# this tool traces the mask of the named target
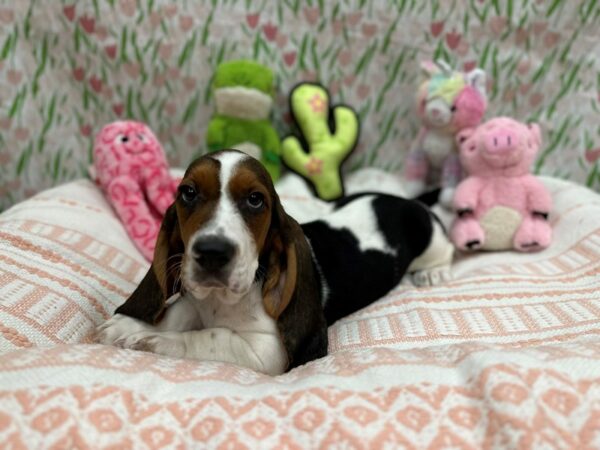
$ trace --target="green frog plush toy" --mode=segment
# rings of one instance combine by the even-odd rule
[[[281,171],[280,150],[280,140],[270,120],[270,114],[273,106],[274,78],[270,69],[256,62],[247,60],[235,60],[222,63],[218,66],[213,81],[213,91],[216,111],[208,125],[206,140],[209,151],[215,151],[226,148],[238,149],[261,161],[275,182],[280,176]]]

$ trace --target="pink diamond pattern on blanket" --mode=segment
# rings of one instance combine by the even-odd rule
[[[102,409],[97,409],[90,412],[88,416],[90,422],[99,432],[103,433],[107,433],[119,431],[123,426],[122,420],[118,417],[116,413],[109,409],[106,408]]]
[[[243,423],[242,428],[244,432],[258,441],[261,441],[267,438],[274,433],[275,426],[274,422],[261,419],[256,419]]]
[[[461,448],[532,448],[551,443],[559,448],[582,448],[597,444],[600,401],[600,378],[584,379],[548,368],[527,368],[518,364],[496,364],[492,362],[470,372],[470,379],[462,385],[416,382],[409,385],[399,383],[374,391],[329,387],[329,395],[324,398],[322,390],[317,388],[261,394],[249,391],[237,400],[207,393],[202,399],[187,396],[186,388],[177,392],[177,402],[157,402],[121,386],[76,385],[54,388],[41,386],[33,390],[0,391],[0,441],[26,439],[29,444],[41,443],[57,447],[69,443],[84,448],[122,444],[127,441],[134,446],[145,445],[154,448],[194,441],[212,447],[244,446],[270,448],[286,442],[291,448],[316,445],[325,448],[343,443],[350,448],[379,448],[384,442],[431,448],[454,446]],[[290,406],[273,417],[272,403],[275,396],[281,399],[295,397]],[[387,407],[379,410],[369,398],[387,399]],[[176,405],[186,405],[185,420],[181,420],[181,409],[174,409]],[[600,364],[599,351],[586,364]],[[12,412],[19,410],[24,420],[13,421]],[[125,357],[122,351],[113,350],[114,357]],[[65,356],[73,350],[65,348],[61,351]],[[124,371],[121,376],[132,377]]]
[[[223,427],[223,421],[220,419],[212,417],[208,417],[196,422],[195,426],[191,430],[191,435],[193,440],[202,442],[207,443],[211,441],[217,434],[219,434]],[[196,414],[190,417],[190,419],[196,419]]]
[[[325,412],[323,409],[319,409],[312,407],[303,409],[294,416],[294,423],[296,428],[303,431],[308,432],[312,432],[318,428],[324,421],[325,417]]]

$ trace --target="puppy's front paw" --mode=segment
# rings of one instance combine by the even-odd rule
[[[136,319],[120,314],[116,314],[105,322],[97,327],[95,332],[94,341],[105,345],[115,345],[130,335],[145,330],[146,325]]]
[[[452,275],[449,266],[441,266],[417,271],[412,274],[412,279],[414,284],[419,287],[434,286],[447,282],[452,280]]]
[[[123,348],[154,353],[174,357],[184,357],[186,348],[185,343],[181,336],[172,336],[167,333],[157,334],[146,332],[141,332],[127,337],[119,343]]]

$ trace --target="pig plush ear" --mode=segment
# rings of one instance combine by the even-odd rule
[[[541,145],[542,141],[541,134],[541,130],[540,126],[536,123],[531,123],[527,125],[527,126],[534,140],[538,147]]]
[[[474,134],[475,130],[475,128],[466,128],[457,133],[457,134],[455,138],[457,145],[460,147]]]
[[[477,68],[472,70],[465,75],[465,80],[468,85],[472,87],[485,99],[487,98],[486,91],[486,73],[481,69]]]

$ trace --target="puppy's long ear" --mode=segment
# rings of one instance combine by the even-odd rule
[[[123,314],[153,324],[160,319],[164,310],[166,300],[178,291],[179,287],[177,283],[180,275],[181,263],[183,257],[184,247],[180,234],[175,205],[174,203],[166,211],[158,236],[152,265],[143,279],[135,290],[122,306],[116,309],[115,313]]]
[[[286,214],[276,193],[273,193],[273,211],[270,228],[263,253],[262,263],[266,268],[266,275],[262,291],[265,310],[273,319],[278,319],[290,302],[295,290],[298,276],[297,245],[298,239],[303,239],[303,233],[297,222]]]
[[[286,214],[275,194],[272,223],[263,253],[261,264],[267,268],[263,289],[263,304],[266,312],[276,321],[288,358],[288,370],[326,355],[328,345],[327,324],[321,303],[320,284],[313,262],[311,248],[299,224],[292,218]]]

